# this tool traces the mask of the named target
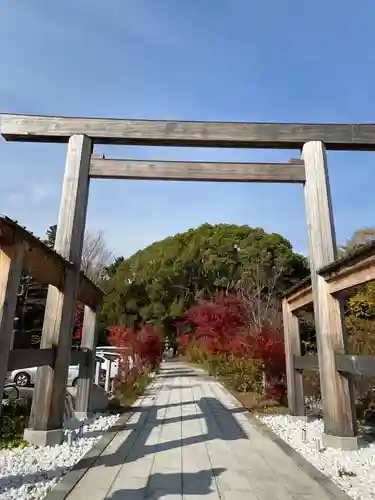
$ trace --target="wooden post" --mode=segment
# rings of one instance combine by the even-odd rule
[[[108,394],[109,393],[111,389],[110,385],[111,377],[111,369],[112,361],[113,360],[109,359],[107,365],[106,375],[105,380],[105,390]]]
[[[81,342],[81,348],[88,350],[87,354],[86,363],[79,366],[79,375],[75,407],[76,412],[80,418],[85,418],[88,413],[95,369],[95,357],[97,338],[96,332],[97,322],[97,312],[88,306],[85,305],[82,337]]]
[[[100,382],[100,375],[101,363],[100,361],[96,361],[95,364],[95,384],[99,386]]]
[[[71,343],[78,286],[89,190],[89,171],[92,148],[92,141],[85,135],[73,135],[69,141],[62,195],[55,245],[55,250],[72,263],[72,267],[66,274],[64,290],[60,291],[55,286],[49,286],[42,333],[41,348],[56,346],[56,357],[53,366],[39,367],[37,376],[29,423],[29,428],[25,432],[25,439],[40,446],[60,443],[63,437],[62,431],[67,378],[70,359]]]
[[[301,354],[300,334],[298,317],[291,312],[287,300],[283,299],[283,322],[285,349],[286,363],[287,385],[288,405],[290,414],[296,416],[304,416],[305,414],[302,373],[295,369],[294,356],[300,356]]]
[[[353,388],[350,376],[343,375],[336,370],[335,353],[345,353],[346,345],[346,336],[343,319],[343,312],[340,303],[329,293],[327,283],[317,272],[322,267],[334,261],[336,257],[336,244],[325,148],[321,141],[307,142],[302,148],[302,156],[305,163],[305,197],[309,244],[309,253],[315,322],[318,350],[320,376],[323,405],[325,436],[354,437],[356,433],[356,424],[354,408]]]
[[[1,402],[4,386],[6,379],[9,354],[12,338],[14,317],[17,301],[17,295],[19,287],[23,261],[24,247],[22,243],[17,243],[13,246],[0,248],[0,414],[1,412]]]

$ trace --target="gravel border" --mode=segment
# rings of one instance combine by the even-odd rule
[[[265,424],[252,415],[248,412],[246,415],[248,419],[254,427],[264,435],[270,439],[282,449],[286,455],[288,455],[296,464],[302,470],[312,479],[318,483],[333,500],[354,500],[349,496],[327,476],[320,471],[287,443]]]
[[[131,407],[128,413],[121,415],[115,425],[106,431],[96,444],[72,467],[66,475],[62,477],[60,481],[47,493],[43,500],[65,500],[67,497],[104,450],[116,436],[119,431],[123,430],[124,426],[133,414]]]
[[[240,408],[244,408],[246,410],[245,414],[249,421],[257,430],[270,439],[288,456],[292,459],[299,468],[305,472],[308,476],[319,484],[332,500],[353,500],[338,486],[327,476],[320,471],[282,439],[271,429],[265,424],[259,420],[216,378],[206,373],[203,369],[197,368],[200,372],[200,376],[207,380],[209,379],[214,380],[219,383],[224,390],[230,395]],[[72,468],[56,485],[53,489],[48,492],[43,500],[65,500],[84,475],[93,464],[99,456],[115,437],[119,431],[123,430],[124,426],[134,413],[130,407],[129,412],[122,415],[114,426],[108,430],[96,444]],[[196,369],[195,365],[189,365],[193,368]]]
[[[133,407],[136,403],[142,401],[147,396],[147,392],[152,389],[155,381],[155,376],[153,376],[149,384],[145,389],[145,393],[140,396],[134,401],[133,405],[128,408],[125,413],[121,414],[114,426],[108,429],[95,445],[87,452],[47,494],[42,500],[65,500],[85,474],[99,457],[105,449],[113,440],[120,431],[124,430],[124,428],[129,419],[135,414]]]
[[[265,436],[272,440],[285,454],[291,458],[298,467],[302,470],[312,479],[318,483],[332,500],[354,500],[349,496],[327,476],[324,474],[281,438],[271,429],[265,424],[256,418],[253,413],[242,404],[234,395],[231,391],[226,388],[222,382],[214,377],[207,374],[209,378],[216,381],[232,398],[237,403],[239,408],[243,408],[246,410],[245,414],[247,418],[254,427]]]

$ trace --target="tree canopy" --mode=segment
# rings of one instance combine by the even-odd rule
[[[103,306],[103,315],[107,323],[132,327],[146,323],[162,328],[173,336],[175,322],[182,317],[186,310],[198,300],[211,297],[221,290],[229,291],[245,276],[252,273],[253,266],[261,264],[262,270],[271,273],[276,267],[282,270],[276,292],[284,291],[309,273],[306,260],[303,256],[295,253],[289,241],[278,234],[267,234],[264,229],[225,224],[212,225],[206,224],[199,227],[155,243],[119,263],[115,273],[108,283],[108,293]]]
[[[354,232],[350,239],[345,243],[347,244],[340,245],[338,249],[339,257],[345,256],[350,252],[356,249],[365,244],[370,242],[375,241],[375,228],[371,227],[365,227]]]
[[[346,325],[349,335],[349,341],[351,350],[356,354],[371,355],[375,355],[375,282],[369,282],[359,286],[356,290],[355,295],[351,296],[346,302],[345,306],[346,317],[345,315]],[[345,255],[362,246],[375,240],[375,228],[371,227],[366,227],[356,231],[348,241],[346,245],[341,246],[341,255]]]

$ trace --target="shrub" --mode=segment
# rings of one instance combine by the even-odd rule
[[[137,353],[142,363],[147,365],[154,369],[160,364],[162,355],[164,348],[164,343],[163,338],[160,332],[150,325],[143,325],[137,333],[137,348],[136,346]]]
[[[189,361],[200,363],[204,363],[209,373],[223,377],[237,390],[244,392],[251,391],[261,392],[262,386],[266,395],[284,401],[286,392],[285,381],[285,360],[283,334],[280,329],[270,328],[263,328],[259,331],[255,332],[247,326],[246,310],[239,296],[218,294],[213,300],[203,300],[187,311],[184,321],[178,325],[188,327],[190,331],[179,338],[180,348]]]
[[[203,300],[188,310],[185,315],[184,321],[177,324],[177,326],[184,326],[189,325],[191,330],[189,334],[182,336],[183,344],[180,343],[181,347],[186,347],[187,344],[193,340],[196,345],[211,355],[217,352],[228,352],[233,347],[232,344],[235,338],[246,325],[246,312],[244,307],[240,300],[234,295],[225,295],[219,292],[213,300]],[[189,335],[189,342],[186,339],[186,335]]]
[[[152,370],[156,370],[161,360],[164,347],[164,343],[163,338],[160,332],[150,325],[144,325],[137,330],[116,326],[109,327],[109,341],[112,345],[122,348],[118,374],[115,380],[115,392],[121,401],[126,404],[132,402],[135,398],[143,393],[150,380]]]
[[[261,360],[243,358],[234,356],[233,354],[221,353],[216,353],[216,355],[208,356],[204,363],[207,370],[210,375],[222,377],[228,384],[232,386],[235,390],[243,392],[254,391],[259,393],[261,391],[262,385],[264,366]]]
[[[24,446],[28,444],[23,438],[23,434],[28,422],[28,408],[22,406],[11,400],[7,400],[6,404],[2,404],[2,412],[0,424],[0,448],[12,448],[20,446]]]
[[[207,354],[204,349],[203,346],[199,345],[199,343],[192,341],[191,343],[186,346],[185,351],[186,356],[188,360],[194,363],[198,363],[200,364],[205,362],[207,358]]]
[[[264,365],[262,361],[258,359],[248,359],[232,356],[228,357],[229,370],[231,374],[233,388],[242,392],[254,391],[260,393],[262,388]]]
[[[286,405],[287,401],[287,395],[286,378],[284,375],[280,377],[275,377],[270,379],[266,381],[265,392],[266,397],[278,401],[281,405]]]
[[[122,405],[127,406],[133,403],[137,398],[143,394],[147,386],[152,379],[151,372],[145,369],[144,371],[140,372],[135,370],[131,370],[123,376],[120,376],[116,378],[114,387],[115,395]]]
[[[315,415],[321,415],[321,400],[322,400],[320,384],[320,376],[318,371],[303,371],[303,388],[305,399],[307,403],[309,410]]]

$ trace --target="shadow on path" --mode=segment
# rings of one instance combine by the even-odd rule
[[[118,490],[106,498],[109,500],[141,500],[149,498],[155,500],[160,499],[167,495],[191,495],[204,496],[216,491],[216,487],[212,487],[215,482],[215,478],[221,475],[227,469],[221,468],[214,468],[216,469],[203,470],[193,473],[183,473],[183,491],[182,488],[182,477],[181,473],[157,473],[150,475],[147,485],[145,487],[137,489],[126,489]]]
[[[240,408],[232,410],[226,408],[216,397],[203,397],[196,401],[183,401],[176,403],[135,408],[135,412],[141,412],[138,421],[133,424],[125,424],[123,429],[133,430],[117,450],[115,454],[107,455],[103,454],[97,458],[92,467],[103,466],[114,466],[135,461],[146,456],[165,451],[214,440],[232,441],[242,439],[249,439],[239,424],[233,416],[233,413],[239,413],[247,410]],[[146,444],[149,436],[155,428],[164,424],[181,422],[182,426],[185,422],[203,418],[206,423],[207,433],[181,438],[155,444]],[[197,405],[200,411],[198,414],[176,416],[163,418],[157,418],[158,410],[174,407],[180,407],[191,404]],[[81,463],[83,468],[87,465],[84,458]],[[184,370],[184,373],[189,373],[189,370]]]

